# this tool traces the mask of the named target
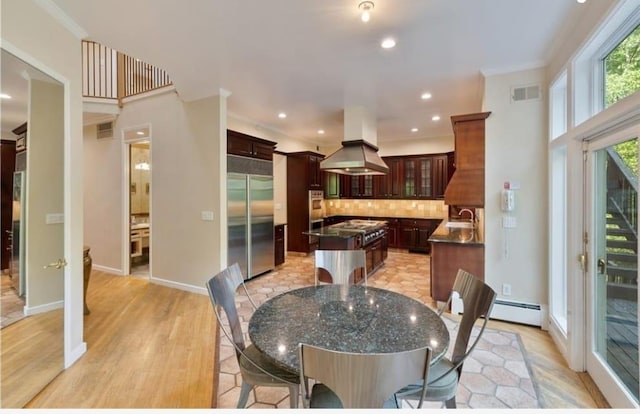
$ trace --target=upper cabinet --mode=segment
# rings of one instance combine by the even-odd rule
[[[276,143],[231,130],[227,130],[227,153],[230,154],[266,160],[273,160],[273,154]]]
[[[374,176],[373,182],[374,184],[374,196],[377,198],[402,198],[404,194],[403,189],[404,159],[400,157],[383,157],[383,159],[389,168],[388,174]]]
[[[484,207],[485,141],[485,121],[491,112],[480,113],[456,116],[451,117],[455,140],[455,151],[454,162],[455,170],[446,188],[444,196],[446,205],[477,207]]]
[[[404,194],[405,198],[433,198],[433,176],[432,172],[433,156],[426,156],[424,157],[411,157],[404,160]]]
[[[320,168],[320,162],[324,159],[324,155],[312,152],[307,151],[303,152],[296,152],[287,154],[287,176],[289,185],[293,185],[308,190],[323,190],[323,174]]]
[[[320,168],[320,162],[324,159],[324,155],[312,153],[309,153],[308,158],[308,175],[309,189],[321,190],[323,187],[323,181],[322,172]]]
[[[442,199],[453,169],[453,153],[449,154],[433,154],[381,157],[389,167],[389,172],[385,175],[375,175],[353,176],[325,172],[323,176],[325,198],[366,198],[387,199],[391,198],[400,199]]]

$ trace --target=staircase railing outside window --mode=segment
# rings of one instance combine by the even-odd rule
[[[117,100],[120,107],[124,98],[172,85],[172,82],[165,71],[154,66],[95,42],[82,40],[83,76],[83,96],[92,98],[113,99]]]

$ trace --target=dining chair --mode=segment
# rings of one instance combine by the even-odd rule
[[[325,269],[330,275],[334,284],[351,284],[353,279],[351,276],[355,270],[361,268],[363,272],[364,284],[366,287],[367,285],[366,255],[364,250],[315,250],[315,284],[319,285],[319,269]]]
[[[459,269],[457,273],[451,293],[446,303],[439,311],[439,316],[449,307],[455,291],[463,301],[463,311],[452,353],[451,359],[443,358],[434,365],[429,372],[427,393],[423,400],[430,401],[443,401],[447,408],[456,408],[455,396],[464,361],[471,353],[478,343],[484,331],[490,316],[493,305],[497,295],[495,291],[485,283],[466,271]],[[422,390],[422,384],[416,383],[402,389],[396,393],[396,398],[414,398]],[[484,321],[472,345],[468,347],[474,325],[480,317],[484,317]]]
[[[426,392],[426,380],[428,376],[432,351],[427,347],[402,352],[379,354],[366,354],[335,351],[302,343],[298,345],[299,362],[303,393],[303,404],[305,408],[389,408],[396,407],[394,392],[404,385],[422,380],[418,409],[422,406],[422,400]],[[315,379],[315,383],[309,393],[307,378]]]
[[[235,294],[239,286],[243,288],[254,308],[256,308],[247,291],[239,265],[235,263],[210,279],[206,284],[209,294],[220,328],[234,346],[242,378],[241,391],[236,408],[245,408],[250,391],[256,386],[288,387],[290,395],[290,408],[298,408],[299,384],[299,376],[295,373],[279,368],[269,361],[266,356],[253,345],[245,346],[244,338],[235,302]],[[218,310],[220,306],[226,314],[231,332],[231,336],[224,327],[221,315]]]

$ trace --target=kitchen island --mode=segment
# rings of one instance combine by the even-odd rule
[[[366,265],[367,275],[370,276],[379,268],[383,265],[387,255],[388,246],[387,239],[386,221],[368,220],[349,220],[344,222],[322,227],[308,232],[303,233],[307,235],[318,238],[318,249],[323,250],[352,250],[361,249],[365,250],[366,256]],[[320,269],[319,279],[324,282],[331,282],[330,278],[323,269]],[[362,280],[363,276],[360,271],[354,275],[354,283],[358,283]]]
[[[444,220],[430,236],[431,250],[430,274],[431,286],[431,295],[434,300],[444,302],[448,300],[458,269],[462,269],[484,281],[484,241],[483,232],[476,223]]]

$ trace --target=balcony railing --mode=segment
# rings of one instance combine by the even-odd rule
[[[122,107],[122,99],[172,85],[170,78],[165,71],[137,59],[95,42],[82,40],[83,75],[83,97],[110,99],[117,100],[118,104]]]

